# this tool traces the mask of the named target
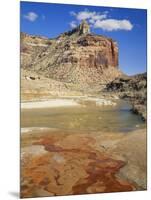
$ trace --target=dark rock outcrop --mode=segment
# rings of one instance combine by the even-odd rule
[[[146,120],[146,114],[147,96],[147,73],[142,73],[144,74],[141,74],[133,76],[122,76],[117,78],[111,82],[106,85],[106,87],[105,91],[112,92],[118,92],[121,98],[127,99],[131,101],[133,106],[132,111],[137,114],[141,115],[144,120]]]

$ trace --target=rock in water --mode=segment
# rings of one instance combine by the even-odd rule
[[[103,36],[90,33],[90,27],[86,21],[82,21],[82,23],[78,26],[72,30],[64,33],[60,35],[54,39],[49,39],[36,36],[30,36],[21,32],[21,66],[22,68],[31,70],[46,77],[65,82],[72,83],[77,83],[82,85],[98,83],[107,83],[122,74],[118,68],[118,47],[116,42],[109,38]]]

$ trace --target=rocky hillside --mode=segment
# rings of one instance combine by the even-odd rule
[[[121,73],[118,67],[118,47],[116,42],[109,38],[103,36],[91,34],[89,26],[86,21],[83,21],[78,27],[70,31],[64,33],[53,39],[49,39],[41,37],[26,35],[28,34],[21,33],[21,67],[26,70],[33,71],[33,72],[58,81],[83,85],[86,85],[100,83],[107,83],[118,77]]]
[[[20,46],[21,54],[21,67],[24,68],[30,68],[35,61],[40,57],[40,55],[42,56],[47,49],[50,44],[51,44],[51,40],[48,40],[47,38],[36,36],[32,36],[21,32],[21,42]]]
[[[131,101],[133,106],[133,107],[132,111],[136,113],[141,115],[144,120],[146,120],[146,114],[147,96],[147,73],[143,73],[143,74],[136,75],[134,76],[130,76],[122,75],[122,76],[117,78],[111,82],[106,85],[106,87],[105,91],[112,92],[118,92],[121,98],[127,99]]]

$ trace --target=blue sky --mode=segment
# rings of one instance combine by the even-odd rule
[[[82,19],[86,19],[91,26],[91,31],[97,34],[103,35],[109,37],[118,42],[119,50],[119,68],[124,72],[129,75],[145,72],[147,67],[146,50],[147,19],[146,14],[147,16],[146,10],[140,9],[132,9],[104,7],[74,5],[58,4],[43,3],[27,2],[22,1],[21,4],[20,17],[21,27],[21,31],[29,34],[45,36],[49,38],[57,37],[59,34],[71,29],[80,23]]]

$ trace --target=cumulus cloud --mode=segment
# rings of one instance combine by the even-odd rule
[[[132,30],[133,26],[129,20],[124,20],[126,19],[122,20],[110,19],[107,19],[103,20],[97,20],[94,24],[94,28],[101,28],[102,30],[109,31],[125,30],[129,31]]]
[[[72,21],[70,24],[71,27],[74,28],[76,24],[77,27],[77,23],[78,23],[83,20],[87,20],[90,24],[92,28],[99,28],[106,31],[110,31],[125,30],[129,31],[132,30],[133,26],[131,22],[129,20],[125,19],[120,20],[114,19],[109,19],[108,16],[108,11],[102,12],[92,12],[86,9],[86,10],[78,12],[79,13],[73,12],[75,11],[70,12],[70,16],[71,14],[74,18],[75,16],[76,21]]]
[[[38,17],[38,15],[34,12],[28,12],[25,16],[24,14],[24,18],[32,22],[34,22]]]
[[[81,11],[77,13],[73,12],[75,11],[70,12],[71,15],[76,17],[76,19],[80,21],[83,20],[87,20],[87,19],[91,20],[91,19],[95,20],[107,18],[105,17],[107,16],[106,13],[102,13],[102,14],[98,12],[91,12],[88,10],[83,10],[85,11]]]

